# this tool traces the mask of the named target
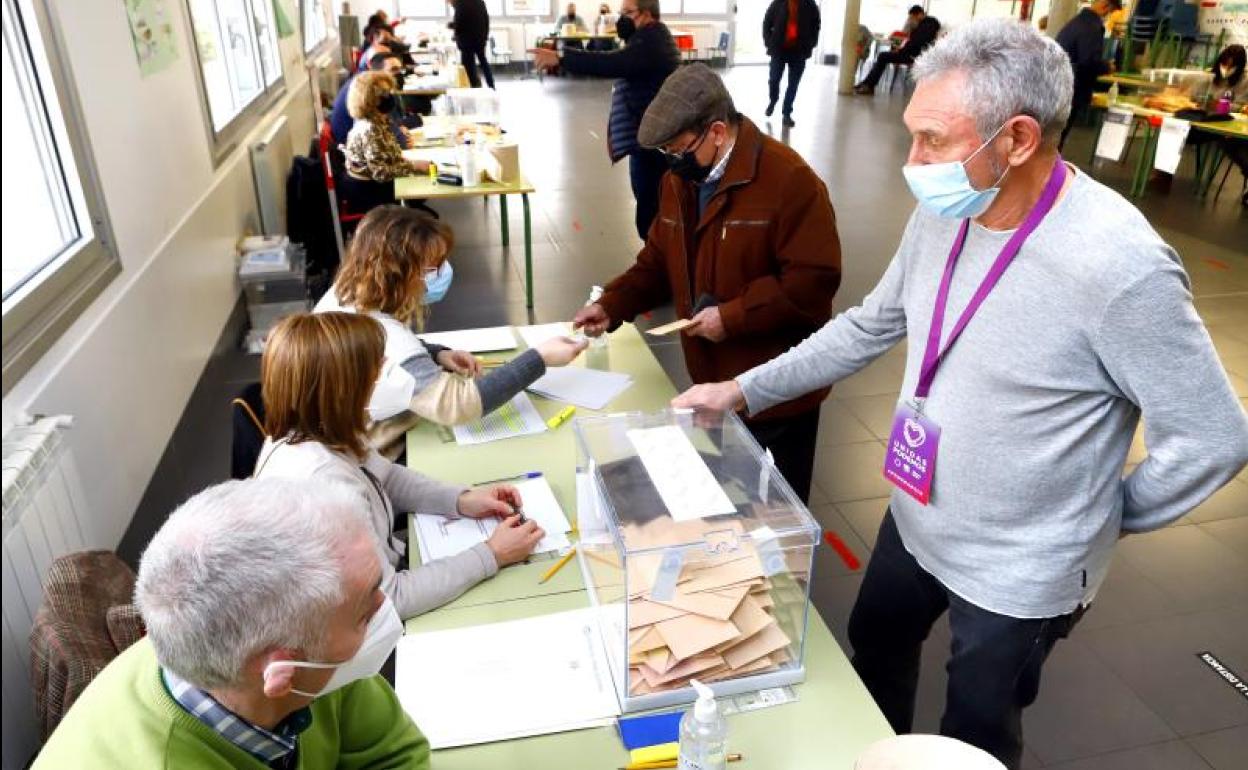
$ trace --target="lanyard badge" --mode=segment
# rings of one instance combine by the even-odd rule
[[[896,411],[884,462],[883,476],[889,481],[924,506],[930,501],[938,447],[941,433],[939,425],[923,413],[923,404],[929,393],[936,372],[943,359],[1019,251],[1023,243],[1052,208],[1066,178],[1066,168],[1059,155],[1044,190],[1026,220],[1005,245],[953,328],[942,350],[940,343],[944,317],[953,272],[969,231],[969,220],[963,220],[948,258],[937,295],[914,400],[899,405]]]

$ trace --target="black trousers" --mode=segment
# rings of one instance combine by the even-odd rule
[[[791,115],[797,90],[806,66],[806,59],[796,54],[782,54],[771,56],[770,62],[769,81],[769,104],[774,106],[778,99],[780,82],[785,68],[789,71],[782,109],[783,115]]]
[[[771,451],[776,467],[802,501],[808,505],[810,495],[819,421],[819,408],[794,416],[758,422],[746,422],[747,427],[760,445]]]
[[[1082,615],[1083,609],[1055,618],[1019,619],[983,610],[952,593],[917,563],[904,546],[890,510],[885,517],[849,622],[848,634],[853,651],[852,664],[897,734],[911,732],[922,645],[936,619],[948,610],[952,635],[951,654],[947,666],[949,680],[940,732],[989,752],[1009,768],[1019,768],[1023,744],[1021,714],[1037,697],[1042,666],[1058,639],[1065,638]]]
[[[878,83],[887,67],[891,64],[912,64],[914,60],[909,54],[905,54],[900,51],[888,51],[878,54],[870,71],[860,85],[874,88]]]
[[[1069,134],[1078,121],[1083,120],[1092,101],[1092,91],[1087,91],[1086,93],[1076,90],[1073,96],[1070,114],[1062,132],[1059,143],[1059,151],[1063,148],[1066,140]]]
[[[473,49],[460,48],[462,62],[469,80],[471,87],[476,88],[481,86],[481,78],[478,72],[478,61],[488,87],[494,90],[495,84],[484,45]]]
[[[640,149],[629,155],[629,164],[630,182],[636,203],[635,224],[640,239],[645,240],[659,207],[661,177],[667,170],[667,165],[661,154],[656,150]]]

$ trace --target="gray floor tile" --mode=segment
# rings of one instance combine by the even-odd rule
[[[846,406],[844,401],[829,399],[822,404],[818,437],[818,446],[830,446],[874,440],[876,438]]]
[[[901,385],[903,371],[888,361],[876,361],[861,371],[837,383],[832,390],[832,398],[838,399],[885,394],[897,394]]]
[[[1172,739],[1177,737],[1156,712],[1152,710],[1094,653],[1077,639],[1071,638],[1058,643],[1044,667],[1040,694],[1037,702],[1023,714],[1025,742],[1046,765],[1104,754],[1109,752]]]
[[[839,502],[836,506],[844,518],[868,547],[874,548],[880,524],[886,512],[889,502],[889,498],[879,498],[864,500]]]
[[[873,441],[819,448],[816,455],[814,477],[815,482],[832,502],[859,500],[888,496],[892,488],[882,475],[884,448],[882,443]]]
[[[1159,590],[1188,611],[1220,607],[1243,600],[1248,579],[1248,554],[1237,553],[1197,527],[1170,527],[1159,531],[1125,537],[1117,546],[1117,556],[1146,574],[1157,584]]]
[[[1210,651],[1225,665],[1237,671],[1248,670],[1248,596],[1242,596],[1241,602],[1224,609],[1169,617],[1141,623],[1093,630],[1080,635],[1081,640],[1135,693],[1178,734],[1187,736],[1248,723],[1248,706],[1241,695],[1197,657],[1199,652]]]
[[[1182,612],[1184,608],[1180,602],[1161,590],[1157,583],[1150,578],[1147,570],[1141,570],[1123,558],[1115,558],[1091,606],[1076,628],[1075,633],[1078,637],[1092,629],[1133,623],[1173,616]]]
[[[1239,517],[1203,523],[1198,526],[1202,530],[1237,553],[1248,554],[1248,517]]]
[[[1248,726],[1240,726],[1228,729],[1188,738],[1186,742],[1197,751],[1214,770],[1243,770],[1248,758]]]
[[[819,560],[821,573],[826,576],[840,577],[861,572],[865,567],[870,552],[867,546],[833,504],[812,505],[811,511],[825,533],[835,533],[858,561],[858,568],[853,568],[830,546],[822,541],[817,549],[828,558]]]
[[[812,585],[812,602],[840,645],[847,655],[852,654],[852,649],[848,641],[847,630],[848,622],[853,605],[857,597],[862,578],[861,572],[855,574],[837,576],[822,568],[823,562],[836,557],[828,553],[821,554],[817,551],[814,581]]]
[[[877,439],[888,440],[897,407],[897,394],[889,394],[846,397],[840,400],[845,406]]]
[[[1198,753],[1182,741],[1169,741],[1123,751],[1113,752],[1079,760],[1048,765],[1051,770],[1209,770],[1208,766]]]

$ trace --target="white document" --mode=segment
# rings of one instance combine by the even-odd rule
[[[431,514],[415,514],[414,519],[422,563],[455,555],[489,539],[499,524],[499,519],[495,517],[480,519],[467,518],[451,519]],[[568,534],[572,527],[544,476],[513,483],[521,497],[524,515],[538,524],[546,534],[533,549],[535,553],[565,550],[571,546]]]
[[[1132,110],[1115,107],[1110,107],[1105,118],[1095,152],[1096,157],[1104,158],[1116,162],[1121,162],[1133,120]]]
[[[584,609],[513,621],[407,635],[397,645],[395,689],[403,708],[420,728],[434,750],[609,725],[621,712],[599,628],[599,608]]]
[[[452,431],[457,443],[461,445],[477,444],[519,436],[544,432],[548,428],[526,393],[522,392],[494,411],[469,424],[453,426]]]
[[[547,369],[547,373],[527,387],[529,391],[548,398],[588,409],[600,410],[632,384],[632,378],[626,374],[568,366]]]
[[[525,343],[530,348],[535,348],[543,342],[555,337],[572,335],[571,323],[566,322],[552,323],[517,327],[517,331]]]
[[[1158,135],[1154,168],[1160,171],[1171,174],[1176,173],[1182,155],[1182,151],[1188,134],[1190,130],[1190,121],[1169,117],[1164,117]]]
[[[516,349],[517,342],[510,326],[492,327],[423,334],[419,335],[422,342],[440,345],[456,350],[462,350],[475,353]]]
[[[686,521],[716,515],[736,513],[736,508],[687,437],[678,426],[669,425],[655,428],[629,430],[626,434],[673,519],[677,521]]]

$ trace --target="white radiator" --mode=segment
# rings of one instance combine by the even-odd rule
[[[286,116],[282,115],[276,119],[262,138],[251,146],[250,153],[258,205],[264,235],[286,234],[286,179],[294,156],[292,140]]]
[[[73,423],[70,417],[47,417],[9,430],[3,437],[3,618],[4,622],[3,703],[3,768],[22,768],[38,747],[38,731],[31,688],[29,635],[37,611],[43,601],[43,582],[51,562],[60,556],[87,548],[89,543],[85,498],[77,469],[66,443],[66,433]]]

